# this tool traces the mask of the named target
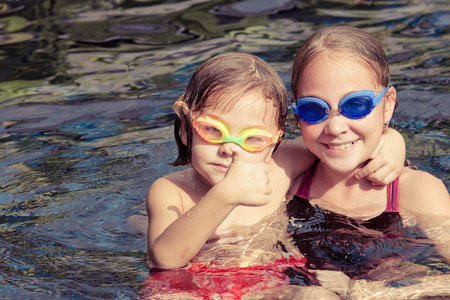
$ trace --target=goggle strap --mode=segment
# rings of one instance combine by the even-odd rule
[[[294,99],[293,96],[291,96],[291,106],[292,110],[295,115],[298,115],[298,108],[295,100],[294,102],[293,100]]]
[[[281,130],[281,129],[275,134],[274,139],[274,141],[276,137],[276,141],[273,142],[276,143],[281,142],[284,138],[284,132],[285,134],[284,130]]]
[[[373,99],[377,101],[374,101],[373,106],[376,106],[381,103],[381,101],[384,96],[387,92],[390,87],[390,83],[387,87],[383,87],[381,91],[380,91],[378,95],[376,95],[375,99]]]
[[[186,102],[185,92],[174,104],[174,110],[177,115],[177,116],[181,118],[181,113],[185,115],[188,115],[189,111],[189,108]]]

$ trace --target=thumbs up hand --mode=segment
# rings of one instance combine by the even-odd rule
[[[230,200],[238,205],[253,206],[261,206],[267,204],[270,200],[270,196],[272,192],[272,188],[270,184],[270,179],[269,174],[270,168],[265,162],[249,163],[245,162],[242,153],[243,150],[236,145],[231,145],[230,148],[233,153],[232,161],[226,174],[223,180],[218,183],[222,188],[226,189],[229,194]]]

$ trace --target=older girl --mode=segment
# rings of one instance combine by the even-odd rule
[[[324,28],[313,34],[299,49],[293,63],[292,80],[293,109],[299,120],[304,141],[308,147],[319,159],[308,171],[297,178],[293,191],[295,197],[289,204],[289,208],[295,240],[299,250],[306,256],[309,269],[341,271],[354,278],[361,278],[386,258],[398,255],[406,245],[398,238],[405,235],[406,227],[413,225],[420,227],[427,237],[435,242],[438,249],[445,258],[450,259],[448,230],[435,230],[450,223],[450,198],[446,188],[441,181],[430,174],[406,167],[394,182],[386,186],[375,186],[365,178],[356,179],[355,174],[365,166],[371,154],[380,142],[382,134],[390,120],[397,105],[396,89],[391,85],[386,55],[378,41],[363,30],[344,26]],[[347,292],[349,287],[336,280],[340,273],[317,271],[319,282],[341,293]]]

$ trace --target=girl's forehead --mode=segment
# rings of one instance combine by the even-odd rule
[[[318,86],[328,85],[328,82],[333,82],[345,85],[353,81],[360,82],[364,80],[371,83],[373,86],[377,86],[377,77],[372,67],[359,56],[352,53],[344,52],[338,52],[333,55],[329,52],[325,52],[317,57],[306,65],[298,84],[298,88],[301,89],[307,84],[320,85]]]
[[[277,110],[277,106],[275,101],[260,94],[256,92],[252,92],[242,95],[237,94],[233,95],[225,94],[217,95],[206,100],[204,104],[200,109],[202,114],[209,113],[223,114],[235,110],[245,110],[250,112],[255,111],[259,111],[264,110],[269,112],[273,110]]]
[[[257,93],[250,93],[236,98],[225,96],[220,97],[212,101],[208,101],[196,114],[201,115],[211,115],[226,122],[232,119],[240,119],[243,123],[254,124],[251,126],[256,126],[273,127],[274,125],[278,127],[279,110],[278,110],[274,100],[264,97]]]
[[[338,69],[347,74],[350,68],[354,70],[357,77],[361,73],[367,73],[375,82],[377,78],[376,70],[360,55],[351,52],[345,51],[338,51],[334,52],[326,51],[306,65],[305,69],[311,68],[318,64],[322,66],[321,71],[325,73],[331,70],[335,71]]]

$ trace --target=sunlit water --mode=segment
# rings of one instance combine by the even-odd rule
[[[289,89],[291,61],[298,47],[311,33],[325,25],[348,25],[362,28],[373,34],[382,42],[391,64],[392,84],[397,88],[400,104],[396,113],[395,128],[403,134],[407,144],[409,159],[420,168],[437,176],[450,188],[449,116],[450,112],[450,6],[448,1],[361,1],[339,0],[329,1],[253,0],[232,2],[199,0],[183,1],[40,1],[6,1],[0,4],[0,227],[0,297],[42,299],[53,297],[83,299],[119,298],[132,299],[137,297],[148,272],[145,262],[146,235],[126,222],[142,210],[147,189],[156,178],[178,170],[165,163],[174,159],[176,152],[171,126],[174,118],[172,104],[186,86],[193,72],[202,62],[219,53],[237,51],[252,53],[268,61],[279,73]],[[438,262],[443,270],[449,267]]]

